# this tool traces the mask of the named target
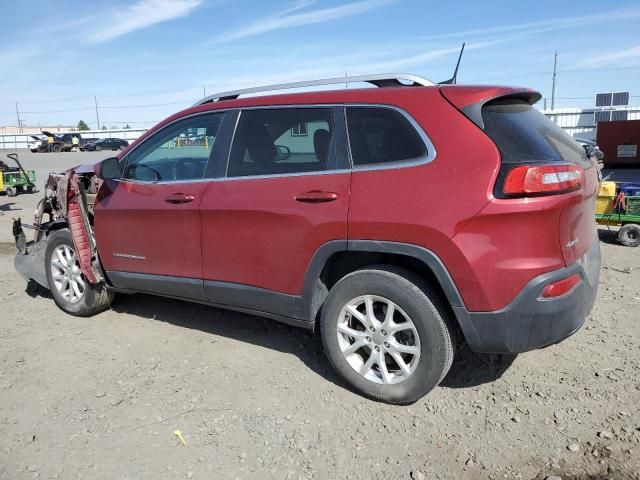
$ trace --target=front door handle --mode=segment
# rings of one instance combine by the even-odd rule
[[[295,200],[299,202],[308,203],[323,203],[330,202],[334,201],[338,199],[338,194],[333,192],[329,192],[323,191],[315,190],[300,194],[295,196]]]
[[[179,193],[175,193],[167,196],[164,200],[168,203],[177,204],[191,203],[195,198],[195,196],[191,194]]]

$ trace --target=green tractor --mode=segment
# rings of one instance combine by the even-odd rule
[[[7,157],[14,161],[18,167],[10,167],[5,163],[0,160],[0,191],[13,198],[20,193],[35,193],[38,191],[35,185],[36,178],[34,170],[25,171],[19,162],[17,153],[7,154]]]

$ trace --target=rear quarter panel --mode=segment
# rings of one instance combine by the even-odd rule
[[[354,170],[352,176],[352,188],[349,218],[349,238],[396,241],[420,245],[439,254],[440,249],[451,238],[487,204],[491,195],[492,181],[499,167],[499,154],[497,149],[481,130],[448,103],[441,95],[437,88],[414,92],[409,89],[399,90],[387,101],[407,112],[423,129],[435,147],[437,157],[429,163],[417,166],[403,167],[399,164],[393,168]]]

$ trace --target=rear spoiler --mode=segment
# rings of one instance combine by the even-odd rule
[[[440,87],[440,91],[444,98],[467,117],[480,128],[484,130],[484,122],[482,116],[482,108],[489,102],[499,99],[505,99],[512,98],[522,100],[532,105],[539,101],[542,97],[538,91],[526,88],[508,87],[466,86],[460,86],[449,85]]]

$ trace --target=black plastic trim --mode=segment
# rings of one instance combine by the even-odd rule
[[[307,268],[304,279],[302,294],[294,299],[293,316],[300,319],[305,319],[310,322],[314,321],[315,312],[313,306],[313,297],[317,281],[328,259],[335,253],[347,251],[347,240],[334,240],[326,243],[320,246],[313,256]]]
[[[204,285],[205,294],[210,302],[220,305],[224,305],[271,313],[287,317],[292,317],[295,296],[281,293],[257,287],[246,285],[226,282],[205,280]]]
[[[464,306],[463,300],[456,287],[454,282],[446,268],[436,254],[425,248],[411,244],[397,242],[366,240],[348,240],[348,251],[361,251],[387,253],[398,254],[413,257],[421,261],[430,268],[438,280],[449,302],[453,306]]]
[[[312,259],[305,275],[301,297],[296,297],[294,305],[294,317],[314,322],[318,305],[314,305],[314,294],[319,276],[327,261],[334,254],[340,252],[372,252],[397,254],[415,258],[427,265],[437,278],[451,306],[464,306],[463,301],[449,273],[437,255],[427,249],[416,245],[398,242],[369,240],[336,240],[325,243],[317,250]]]
[[[567,267],[543,274],[531,280],[509,305],[500,310],[491,312],[468,312],[464,307],[453,307],[466,340],[472,350],[484,353],[519,353],[545,347],[559,342],[576,332],[581,327],[594,304],[597,292],[600,264],[600,251],[599,240],[595,239],[593,245],[581,260]],[[546,285],[570,276],[576,273],[580,275],[582,282],[569,293],[555,299],[541,299],[540,294]]]
[[[203,280],[199,279],[137,273],[113,271],[107,271],[106,274],[114,289],[133,293],[134,292],[149,293],[193,300],[207,301],[207,297],[204,289]]]

